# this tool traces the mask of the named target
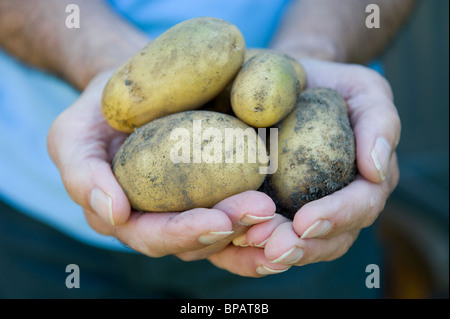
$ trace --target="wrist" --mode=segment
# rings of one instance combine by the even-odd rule
[[[73,67],[65,69],[70,70],[74,73],[68,75],[69,81],[78,88],[83,90],[88,85],[91,80],[99,74],[109,70],[115,70],[123,64],[137,52],[147,45],[150,39],[144,35],[138,34],[131,38],[117,36],[117,39],[111,39],[111,43],[115,45],[104,48],[102,51],[91,50],[92,55],[84,56],[83,58],[84,62],[77,72]],[[75,65],[71,63],[72,66]]]
[[[295,42],[290,39],[283,39],[275,41],[270,47],[282,52],[298,60],[301,59],[310,58],[328,61],[343,62],[345,61],[344,51],[340,50],[337,44],[330,39],[313,35],[303,35],[296,37]]]
[[[76,0],[83,14],[83,26],[78,29],[59,28],[56,33],[56,47],[59,48],[59,54],[53,57],[57,64],[57,72],[61,74],[73,85],[78,89],[83,90],[97,74],[101,73],[106,70],[116,69],[147,44],[150,40],[146,34],[131,24],[125,19],[114,12],[105,1]]]

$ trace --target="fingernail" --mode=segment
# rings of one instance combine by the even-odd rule
[[[246,238],[246,234],[245,233],[241,235],[240,235],[232,240],[233,245],[241,247],[245,247],[249,246],[249,245]]]
[[[277,270],[269,268],[264,265],[261,265],[257,267],[256,272],[261,275],[262,275],[278,274],[286,271],[291,267],[289,267],[285,269]]]
[[[260,243],[259,244],[255,244],[256,247],[260,248],[264,247],[267,242],[269,238],[266,239]]]
[[[300,238],[303,239],[314,238],[319,237],[326,234],[331,228],[331,224],[328,220],[324,219],[319,219],[304,232]]]
[[[272,219],[275,215],[276,214],[269,216],[263,216],[263,217],[251,215],[252,214],[246,214],[240,219],[239,223],[244,226],[250,226],[256,224]]]
[[[90,204],[92,208],[101,218],[109,223],[114,226],[115,224],[113,216],[112,207],[112,198],[99,189],[95,187],[91,192]]]
[[[278,258],[269,262],[273,263],[292,264],[293,264],[299,261],[303,256],[303,249],[302,249],[298,247],[292,247],[291,249],[286,252]]]
[[[378,171],[380,176],[381,180],[385,180],[389,167],[389,163],[391,155],[391,146],[383,137],[379,137],[376,141],[371,153],[374,164]]]
[[[225,238],[233,233],[235,231],[211,231],[206,234],[202,235],[198,238],[199,242],[203,244],[208,244],[208,245],[216,242],[220,240]]]

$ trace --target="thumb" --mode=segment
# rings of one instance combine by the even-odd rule
[[[105,222],[114,226],[125,223],[129,218],[131,210],[129,202],[125,194],[113,175],[110,167],[108,163],[92,159],[88,166],[92,167],[84,180],[72,181],[73,184],[77,183],[79,185],[72,185],[75,187],[74,194],[78,193],[77,189],[85,189],[86,193],[84,195],[86,199],[83,207],[90,207]]]
[[[116,225],[124,223],[130,216],[130,204],[124,192],[113,175],[110,164],[110,153],[119,140],[123,140],[124,136],[110,128],[101,115],[100,100],[103,84],[98,85],[89,86],[75,103],[58,116],[49,130],[47,142],[49,154],[59,170],[64,185],[70,197],[85,210],[94,211],[106,224]]]
[[[342,94],[348,104],[350,120],[354,131],[356,143],[356,152],[358,171],[368,180],[374,183],[382,183],[389,174],[390,163],[400,138],[401,126],[400,119],[396,108],[393,102],[393,97],[391,88],[388,82],[378,73],[365,67],[353,65],[347,65],[345,73],[341,77],[343,89],[341,88]]]
[[[373,81],[371,86],[357,96],[349,100],[349,108],[355,110],[350,112],[356,140],[357,163],[359,172],[368,180],[375,183],[382,183],[389,174],[390,163],[399,141],[401,128],[400,119],[391,97],[390,87],[382,77],[378,76],[379,78]]]

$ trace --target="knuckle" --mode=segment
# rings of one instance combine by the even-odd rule
[[[69,196],[78,204],[82,206],[85,206],[82,204],[88,200],[87,198],[83,200],[78,196],[79,191],[80,187],[80,180],[79,182],[80,176],[76,172],[76,170],[68,170],[64,168],[60,168],[60,173],[61,179],[63,183]]]
[[[352,231],[350,232],[344,233],[340,236],[342,236],[341,242],[338,248],[330,253],[327,257],[322,260],[324,261],[332,261],[337,259],[341,257],[347,253],[355,241],[359,233],[359,231]]]
[[[90,227],[98,233],[108,236],[115,236],[115,233],[114,228],[108,225],[102,220],[93,212],[89,210],[85,209],[84,212],[86,220]]]
[[[389,170],[390,174],[389,175],[389,179],[387,183],[387,188],[386,192],[389,193],[393,191],[395,189],[399,182],[400,178],[400,172],[398,164],[397,155],[394,151],[391,162],[391,166]]]
[[[195,222],[193,214],[190,212],[184,212],[174,216],[167,220],[164,226],[164,233],[168,236],[175,238],[179,238],[181,234],[189,234],[193,232],[193,225]]]
[[[155,247],[155,245],[150,243],[145,243],[142,245],[143,246],[136,249],[136,250],[144,254],[149,257],[156,258],[160,258],[169,255],[164,248],[159,247]]]
[[[365,228],[371,226],[376,220],[381,212],[384,208],[386,201],[387,196],[378,194],[376,196],[372,196],[368,201],[367,207],[363,216],[362,222],[360,224],[360,229]]]
[[[182,253],[176,254],[176,258],[177,257],[183,261],[187,262],[200,260],[206,258],[206,255],[200,254],[196,252],[184,252]]]

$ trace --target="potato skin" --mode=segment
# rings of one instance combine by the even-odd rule
[[[249,164],[247,159],[242,164],[234,160],[227,164],[226,158],[234,155],[235,149],[222,147],[222,161],[208,163],[204,158],[199,162],[195,162],[194,155],[194,120],[201,120],[202,134],[209,128],[219,129],[221,136],[226,139],[225,129],[232,128],[248,129],[258,142],[267,156],[265,147],[255,130],[236,118],[222,113],[207,111],[194,110],[173,114],[153,121],[139,128],[127,138],[115,156],[113,162],[113,171],[119,183],[124,190],[133,208],[140,211],[166,212],[173,211],[183,211],[198,207],[211,207],[220,201],[230,196],[249,190],[257,190],[264,181],[265,174],[260,174],[259,168],[264,165],[258,162]],[[175,128],[186,129],[190,134],[190,158],[189,163],[180,162],[175,163],[171,155],[174,149],[179,152],[178,146],[182,138],[171,138],[171,134]],[[216,143],[225,144],[218,139],[207,138],[204,134],[200,139],[202,151]],[[247,150],[247,142],[243,145]]]
[[[245,44],[243,36],[237,27],[230,23],[216,18],[202,17],[187,20],[174,26],[149,43],[146,47],[137,53],[114,73],[104,88],[102,100],[102,109],[104,117],[113,128],[123,132],[131,132],[136,128],[156,118],[178,112],[197,108],[213,98],[226,87],[241,67],[243,63],[245,51]]]
[[[294,68],[290,62],[283,56],[269,52],[258,53],[247,61],[237,75],[233,83],[231,93],[231,102],[233,110],[237,117],[249,125],[256,127],[268,127],[274,125],[282,119],[294,108],[299,90],[299,82]]]
[[[356,173],[355,152],[355,139],[348,117],[346,104],[336,91],[326,88],[316,88],[304,91],[300,96],[296,107],[278,126],[279,139],[278,158],[278,169],[263,186],[262,190],[271,196],[274,200],[280,213],[292,219],[300,207],[309,202],[330,194],[342,188],[353,181]]]
[[[261,48],[248,48],[245,53],[244,63],[250,59],[257,54],[266,52],[268,53],[272,53],[277,54],[284,57],[289,60],[290,64],[291,63],[295,70],[299,81],[299,89],[298,93],[300,94],[306,87],[307,81],[305,69],[303,67],[300,62],[299,62],[290,56],[280,51],[275,50],[271,49]]]
[[[254,56],[259,53],[272,53],[277,54],[284,57],[290,61],[296,72],[299,83],[297,94],[300,94],[306,87],[306,73],[302,65],[296,60],[288,55],[276,50],[271,49],[259,48],[248,48],[245,53],[244,64]],[[217,95],[212,101],[205,105],[202,109],[215,111],[224,113],[232,115],[234,114],[232,109],[231,100],[231,92],[232,86],[234,79],[233,79],[222,92]]]

